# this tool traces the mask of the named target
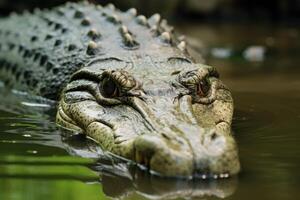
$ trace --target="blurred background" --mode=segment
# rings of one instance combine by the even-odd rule
[[[243,70],[247,74],[249,70],[253,70],[266,69],[270,72],[280,69],[294,68],[296,62],[290,62],[298,60],[299,38],[300,10],[300,0],[89,0],[90,2],[104,4],[114,3],[120,9],[124,11],[132,7],[137,8],[138,12],[148,17],[155,13],[159,13],[173,25],[176,27],[178,35],[182,34],[187,36],[187,41],[192,48],[191,53],[197,52],[209,63],[213,64],[221,60],[223,66],[228,64],[233,66],[240,65],[238,66],[248,65]],[[57,6],[67,2],[66,0],[0,0],[0,15],[5,16],[13,11],[20,13],[25,10],[31,11],[35,8],[49,8]],[[275,63],[274,56],[278,59]],[[235,73],[239,69],[234,69]]]
[[[167,18],[175,17],[173,16],[195,19],[226,21],[232,21],[255,20],[255,19],[264,20],[275,22],[295,22],[299,21],[300,13],[300,0],[149,0],[145,1],[137,0],[92,0],[93,2],[97,2],[102,4],[113,3],[117,4],[119,8],[124,9],[131,7],[136,7],[141,12],[147,15],[157,12],[162,14]],[[49,8],[67,1],[63,0],[42,0],[44,1],[36,0],[0,0],[1,14],[4,15],[13,10],[20,11],[27,9],[31,9],[35,7]]]

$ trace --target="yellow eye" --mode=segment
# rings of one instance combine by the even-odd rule
[[[104,96],[102,97],[109,98],[113,98],[119,96],[119,90],[117,85],[116,84],[111,78],[107,77],[108,78],[104,78],[102,81],[100,89],[101,93]]]

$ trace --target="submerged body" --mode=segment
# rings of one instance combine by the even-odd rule
[[[154,173],[166,176],[183,176],[190,177],[196,175],[203,177],[225,178],[239,172],[240,167],[236,143],[231,132],[231,126],[233,110],[233,102],[230,91],[219,79],[218,74],[214,68],[193,61],[187,52],[185,42],[173,36],[171,27],[157,14],[147,19],[143,16],[136,16],[136,9],[131,9],[126,12],[121,12],[111,5],[103,7],[85,3],[65,5],[49,11],[36,11],[32,14],[14,15],[0,21],[0,78],[17,89],[58,101],[57,122],[60,126],[86,135],[96,141],[105,150],[134,161]]]

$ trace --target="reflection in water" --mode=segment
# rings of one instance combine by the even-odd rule
[[[136,194],[151,199],[167,199],[190,198],[212,196],[222,198],[228,197],[234,193],[237,185],[237,178],[235,177],[225,180],[203,180],[171,179],[173,178],[168,179],[152,176],[148,173],[138,168],[129,161],[123,160],[110,155],[104,154],[99,148],[97,144],[90,140],[86,139],[79,135],[75,136],[69,137],[63,140],[68,149],[71,154],[76,154],[83,157],[91,156],[92,157],[101,157],[96,163],[90,166],[95,171],[99,172],[104,193],[108,196],[120,199],[133,199]]]
[[[106,195],[111,197],[115,197],[119,199],[125,198],[130,199],[134,199],[134,193],[138,193],[140,195],[149,199],[173,199],[186,198],[191,199],[195,198],[211,196],[220,198],[224,198],[229,196],[233,194],[236,188],[236,179],[233,178],[228,180],[213,181],[209,182],[206,181],[202,182],[201,180],[197,181],[171,180],[151,177],[146,177],[142,174],[135,174],[135,178],[131,179],[123,177],[107,175],[108,174],[102,174],[102,184],[103,190]]]

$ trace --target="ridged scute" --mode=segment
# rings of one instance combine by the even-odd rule
[[[51,10],[42,10],[36,9],[33,13],[25,12],[19,15],[13,14],[6,18],[0,20],[0,79],[6,78],[12,82],[17,89],[26,90],[27,87],[34,93],[52,99],[58,99],[60,92],[69,80],[71,75],[91,61],[95,59],[115,58],[127,62],[134,60],[138,57],[141,59],[146,55],[157,62],[167,61],[168,57],[188,57],[183,50],[185,47],[184,43],[179,43],[174,36],[172,27],[168,26],[165,20],[161,19],[160,15],[156,14],[148,19],[142,15],[136,16],[137,12],[134,8],[124,12],[117,9],[111,4],[104,7],[84,2],[86,3],[69,3]]]

